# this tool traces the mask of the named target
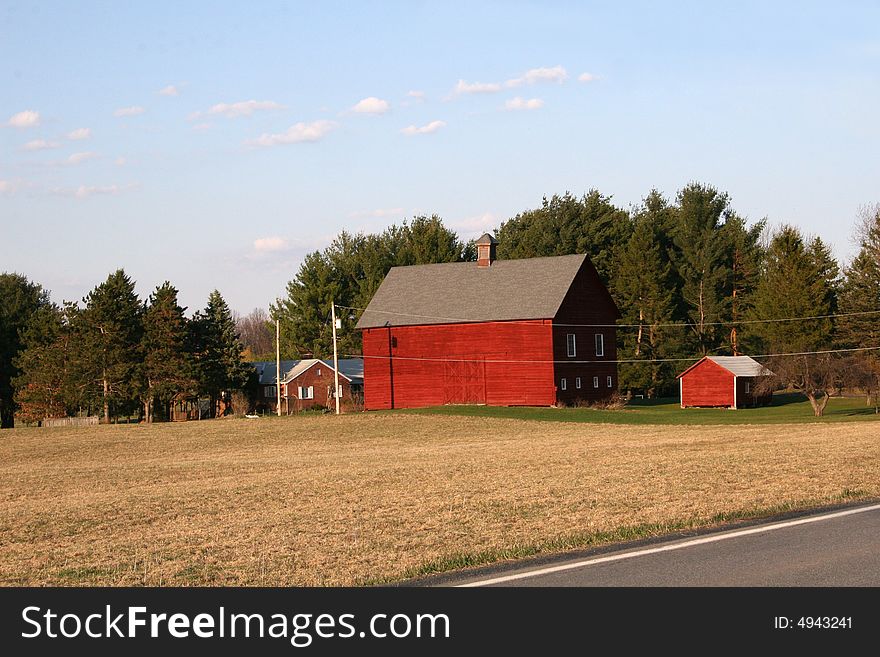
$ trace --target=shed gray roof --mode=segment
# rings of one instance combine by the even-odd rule
[[[708,359],[712,361],[731,372],[736,376],[767,376],[773,373],[749,356],[708,356]]]
[[[498,260],[488,267],[478,267],[474,262],[433,264],[391,268],[357,324],[358,329],[381,327],[389,324],[394,326],[536,319],[550,319],[555,317],[566,294],[587,256],[573,255],[512,260]]]

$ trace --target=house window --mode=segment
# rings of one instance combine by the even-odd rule
[[[276,396],[276,388],[273,386],[266,386],[264,389],[264,396],[267,398],[271,398]]]
[[[566,378],[562,378],[560,382],[560,389],[563,391],[567,390],[567,380]]]
[[[613,379],[611,375],[607,376],[607,386],[608,388],[612,388],[613,386]]]
[[[298,388],[298,395],[299,399],[314,399],[314,391],[312,386],[305,387],[300,385]]]
[[[595,355],[599,357],[604,356],[604,335],[600,333],[595,334]]]
[[[576,377],[575,381],[576,389],[580,389],[581,387],[581,379],[580,377]]]
[[[599,388],[599,378],[598,376],[594,376],[593,378],[593,382],[594,388]]]
[[[567,334],[567,357],[576,357],[576,338],[575,334]]]
[[[750,382],[746,381],[745,384],[745,393],[748,394],[750,393]]]

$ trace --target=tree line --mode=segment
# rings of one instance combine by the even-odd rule
[[[540,207],[517,214],[495,229],[498,257],[511,259],[587,253],[621,309],[618,359],[630,361],[619,365],[621,390],[657,397],[677,392],[676,374],[685,368],[683,360],[707,355],[785,354],[880,346],[880,314],[775,322],[763,321],[880,311],[880,206],[866,209],[857,228],[858,255],[842,269],[823,240],[788,224],[770,230],[766,219],[750,223],[734,209],[729,195],[706,184],[690,183],[670,199],[653,189],[638,205],[625,210],[595,189],[579,197],[569,193],[544,198]],[[271,320],[280,319],[282,352],[285,357],[326,357],[332,350],[329,314],[331,300],[348,308],[339,345],[344,353],[360,354],[360,336],[353,326],[391,266],[475,260],[474,245],[447,228],[437,215],[416,217],[377,234],[341,234],[326,248],[308,255],[282,297],[270,309]],[[780,372],[769,385],[792,387],[806,394],[819,414],[828,396],[845,384],[870,392],[876,402],[880,371],[877,351],[854,352],[846,361],[834,354],[763,359]]]
[[[18,274],[0,273],[0,408],[3,428],[13,426],[14,418],[34,423],[48,417],[99,414],[105,423],[119,417],[137,416],[141,420],[168,419],[175,399],[204,397],[210,401],[205,414],[212,417],[227,409],[232,391],[246,389],[253,371],[242,359],[242,348],[230,309],[218,291],[211,292],[206,307],[188,319],[178,301],[178,290],[167,282],[157,287],[145,302],[137,297],[134,281],[120,268],[92,290],[80,303],[67,302],[60,306],[51,302],[44,288]]]

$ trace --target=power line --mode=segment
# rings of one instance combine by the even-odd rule
[[[443,362],[478,363],[520,364],[617,364],[640,363],[687,362],[699,360],[704,356],[681,357],[677,358],[647,359],[591,360],[529,360],[507,359],[470,359],[460,358],[426,357],[349,354],[344,354],[345,357],[371,359],[391,359],[397,361],[420,361]],[[820,355],[866,351],[880,350],[880,345],[871,347],[865,347],[770,354],[763,354],[752,356],[752,358],[769,358],[793,356]]]
[[[703,322],[701,326],[726,326],[750,324],[794,322],[836,318],[875,315],[880,315],[880,310],[839,313],[822,315],[798,317],[744,320],[720,322]],[[676,322],[653,324],[648,323],[636,324],[583,324],[561,323],[554,322],[552,326],[567,327],[600,328],[666,328],[670,327],[687,328],[697,325],[683,322]],[[441,320],[445,322],[466,323],[474,323],[481,320],[456,318],[436,315],[424,315],[372,309],[371,313],[423,319]],[[534,324],[534,320],[486,320],[501,322],[509,324]],[[366,311],[366,308],[339,305],[336,307],[352,310]]]

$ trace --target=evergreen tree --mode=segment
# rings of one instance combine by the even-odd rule
[[[220,405],[228,402],[231,392],[245,388],[252,373],[250,366],[242,360],[243,349],[229,308],[219,291],[214,290],[209,296],[206,308],[195,316],[191,322],[189,342],[191,351],[194,355],[196,375],[201,391],[210,397],[212,414],[216,415],[224,410]]]
[[[0,276],[0,428],[12,428],[14,424],[15,410],[13,379],[21,373],[14,362],[22,348],[21,334],[36,311],[49,305],[48,295],[39,284],[33,283],[22,275],[3,272]]]
[[[89,382],[89,392],[100,399],[104,423],[110,423],[111,412],[130,412],[136,408],[142,385],[142,374],[141,370],[142,306],[135,292],[133,280],[121,269],[109,275],[106,281],[98,286],[84,298],[85,307],[80,315],[74,334],[76,338],[75,355],[78,376]]]
[[[664,199],[653,191],[636,213],[632,235],[626,243],[615,250],[615,277],[612,287],[612,293],[621,312],[623,324],[638,326],[618,329],[619,343],[618,355],[622,360],[643,359],[646,363],[622,363],[619,369],[621,390],[642,390],[649,397],[655,397],[669,387],[674,375],[673,369],[668,363],[646,362],[666,357],[675,351],[680,329],[662,327],[673,320],[674,304],[671,280],[672,269],[663,243],[661,230],[669,208]]]
[[[730,332],[719,337],[724,345],[725,350],[729,349],[732,355],[742,354],[738,337],[741,327],[740,321],[749,314],[752,303],[752,297],[757,287],[763,255],[763,249],[761,245],[761,237],[766,227],[766,220],[761,221],[748,228],[742,218],[731,214],[725,222],[720,234],[728,249],[727,273],[729,277],[724,286],[726,301],[724,305],[724,317],[730,321]]]
[[[168,281],[155,289],[144,313],[142,346],[145,384],[143,400],[145,421],[152,422],[155,410],[154,403],[158,401],[165,417],[173,397],[179,392],[194,391],[195,386],[190,355],[187,349],[188,327],[183,308],[178,305],[178,292]]]

